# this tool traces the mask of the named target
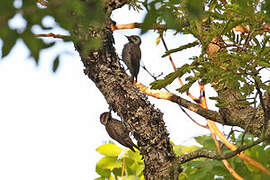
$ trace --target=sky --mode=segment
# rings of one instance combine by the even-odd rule
[[[42,51],[38,67],[29,56],[29,51],[19,39],[9,55],[0,61],[0,146],[0,180],[9,180],[25,179],[30,180],[72,180],[76,179],[87,180],[96,178],[95,167],[96,163],[102,156],[95,151],[97,147],[111,140],[99,120],[99,115],[109,109],[104,98],[95,85],[83,72],[83,66],[78,55],[75,51],[72,43],[64,44],[61,40],[57,40],[57,47]],[[181,110],[178,105],[164,100],[158,100],[150,97],[149,100],[164,113],[164,120],[170,135],[171,140],[176,144],[194,144],[192,137],[210,133],[194,124]],[[162,44],[156,45],[157,32],[151,31],[141,36],[142,63],[153,73],[157,75],[163,72],[164,76],[173,71],[167,58],[160,58],[165,51]],[[112,19],[119,24],[123,24],[143,21],[144,12],[129,10],[126,6],[113,12]],[[193,40],[193,36],[181,35],[174,36],[172,30],[165,33],[165,39],[169,48],[175,48]],[[132,30],[120,30],[114,32],[116,50],[120,57],[123,46],[127,41],[125,35],[139,34],[139,29]],[[194,48],[173,54],[173,59],[178,67],[189,62],[189,58],[200,53],[200,48]],[[141,68],[138,78],[139,82],[148,85],[154,80]],[[61,55],[59,68],[55,74],[51,71],[53,57],[60,51]],[[19,17],[13,20],[13,25],[23,26],[24,22]],[[176,80],[169,88],[174,92],[180,86]],[[62,34],[68,33],[59,28],[55,28],[52,32]],[[190,114],[204,124],[204,119],[194,114]],[[195,87],[190,91],[196,95],[199,95],[198,89]],[[54,23],[52,18],[46,18],[44,23]],[[207,96],[214,95],[213,91],[208,87]],[[42,33],[39,27],[34,27],[35,33]],[[214,105],[209,104],[209,108],[215,109]],[[114,114],[114,118],[119,118]]]

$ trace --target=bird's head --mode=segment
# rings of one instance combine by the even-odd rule
[[[104,125],[105,125],[109,122],[107,121],[110,121],[111,117],[111,113],[109,112],[105,112],[101,114],[100,117],[100,122]]]
[[[131,35],[133,36],[126,36],[129,41],[129,42],[139,45],[141,44],[141,38],[140,37],[136,35]]]

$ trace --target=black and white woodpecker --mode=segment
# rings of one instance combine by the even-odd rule
[[[133,36],[126,36],[129,42],[128,43],[124,45],[124,47],[122,51],[122,59],[127,66],[131,74],[131,78],[134,82],[134,78],[137,82],[137,77],[139,72],[140,66],[141,52],[140,47],[141,41],[140,37],[136,35],[131,35]]]
[[[129,132],[125,126],[124,123],[118,120],[111,117],[111,113],[109,112],[105,112],[100,115],[100,122],[104,125],[107,132],[111,138],[115,140],[122,145],[129,148],[133,151],[135,152],[134,147],[138,149],[139,149],[137,145],[134,144],[129,135]]]

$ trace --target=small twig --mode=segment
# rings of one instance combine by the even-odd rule
[[[234,134],[235,130],[233,128],[233,127],[232,125],[231,129],[226,138],[229,139],[233,132]],[[220,148],[223,149],[223,148],[225,144],[223,143],[222,143]],[[223,132],[223,134],[224,134],[224,133]]]
[[[64,39],[69,39],[70,37],[70,36],[58,34],[50,33],[46,34],[35,34],[35,37],[50,37]]]
[[[146,65],[141,65],[142,68],[155,80],[157,80],[157,78],[163,75],[163,71],[160,75],[156,76],[149,71],[145,66]],[[165,87],[164,89],[166,89]]]
[[[196,124],[201,127],[209,129],[208,125],[203,125],[199,123],[190,116],[183,107],[179,105],[180,108],[190,119],[191,120]]]
[[[142,68],[155,80],[157,80],[158,76],[159,77],[164,73],[159,74],[161,75],[156,76],[149,71],[145,66],[146,65],[141,65]],[[163,88],[168,92],[170,92],[167,88]]]
[[[251,35],[254,33],[249,31],[247,37],[243,46],[242,50],[245,51],[251,38]]]

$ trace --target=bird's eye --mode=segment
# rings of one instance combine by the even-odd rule
[[[101,123],[105,125],[106,124],[106,120],[105,119],[101,119]]]

